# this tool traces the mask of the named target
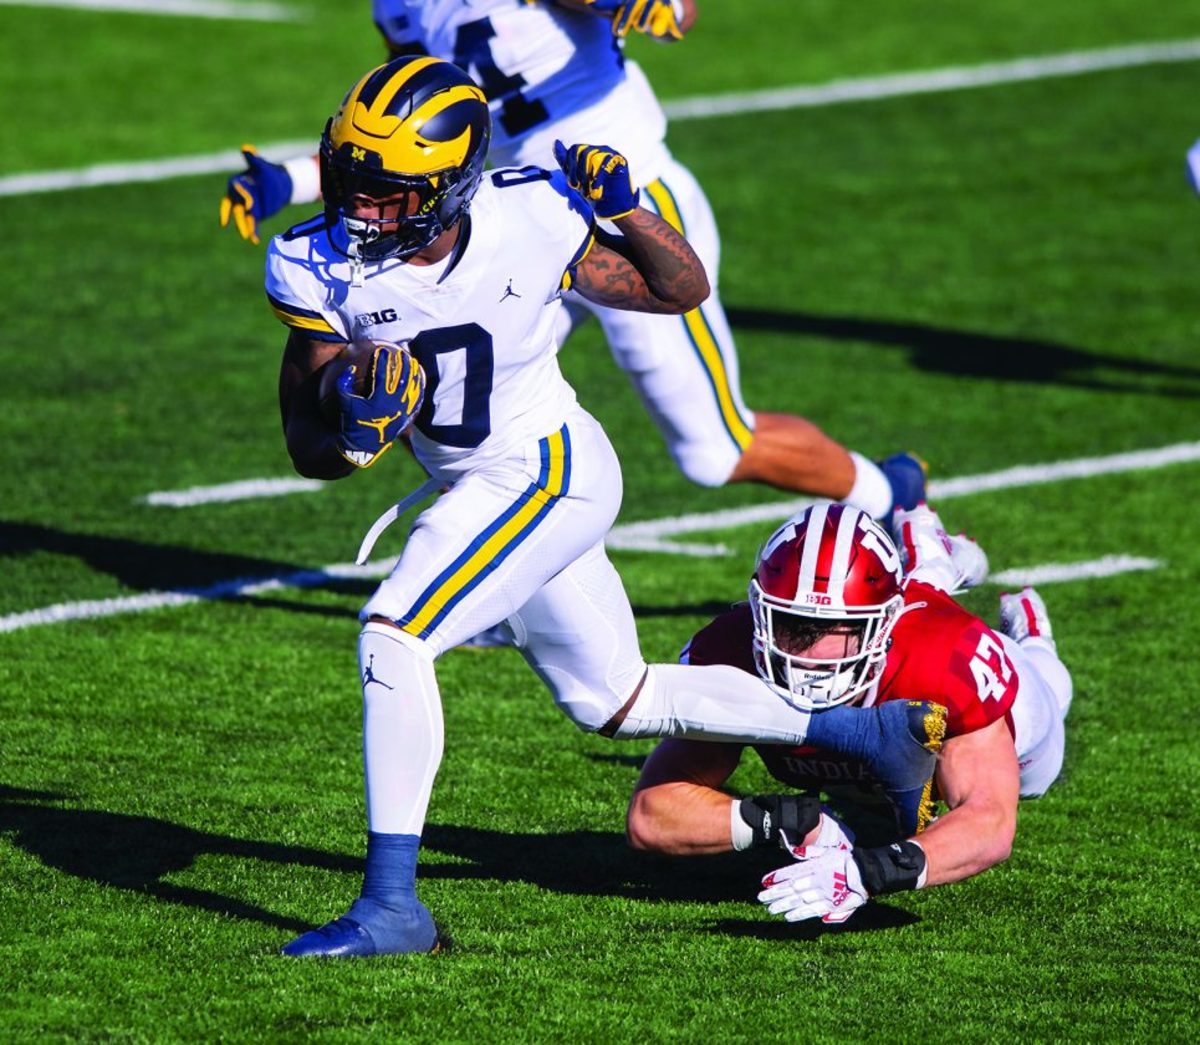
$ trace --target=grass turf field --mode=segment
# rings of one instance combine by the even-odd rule
[[[1064,775],[1048,797],[1023,807],[1013,858],[972,882],[872,903],[839,932],[775,923],[753,901],[758,876],[779,858],[667,861],[624,849],[622,811],[648,744],[618,745],[574,731],[513,650],[452,652],[440,664],[448,741],[421,856],[422,895],[455,942],[444,956],[300,965],[273,956],[286,938],[345,909],[358,887],[363,839],[354,617],[371,584],[355,580],[0,632],[0,1038],[257,1039],[261,1038],[868,1040],[1195,1040],[1199,789],[1195,511],[1200,464],[977,493],[941,504],[946,521],[977,536],[1000,571],[1130,554],[1160,567],[1043,587],[1076,688]],[[676,123],[669,141],[705,184],[724,234],[721,289],[738,334],[746,399],[758,409],[801,411],[864,453],[916,447],[943,478],[1196,441],[1200,427],[1196,259],[1200,206],[1184,185],[1181,155],[1200,130],[1194,103],[1198,64],[1174,64],[867,103]],[[143,503],[146,493],[289,474],[273,398],[281,331],[261,300],[261,252],[216,229],[219,177],[0,199],[5,336],[0,485],[0,619],[49,606],[270,576],[347,561],[374,515],[419,478],[402,459],[317,493],[174,510]],[[313,136],[344,89],[379,54],[365,5],[306,2],[311,20],[279,25],[0,7],[0,85],[8,116],[0,174],[209,152],[236,144]],[[1118,0],[962,6],[768,2],[747,6],[710,0],[686,48],[636,48],[666,98],[1200,36],[1200,14]],[[758,488],[699,491],[678,477],[592,326],[564,349],[563,367],[612,434],[626,472],[623,524],[780,499]],[[649,658],[669,658],[713,609],[738,597],[767,523],[696,535],[732,550],[721,558],[615,551]],[[748,764],[734,781],[746,790],[770,787],[762,769]],[[985,587],[966,602],[991,619],[997,588]],[[380,556],[400,550],[399,526],[381,542]]]

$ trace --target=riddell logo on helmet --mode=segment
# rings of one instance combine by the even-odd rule
[[[822,605],[831,605],[833,600],[830,595],[809,592],[804,594],[804,602]]]

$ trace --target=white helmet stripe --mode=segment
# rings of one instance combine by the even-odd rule
[[[810,508],[805,539],[803,545],[797,580],[797,590],[792,595],[793,600],[797,599],[800,592],[810,592],[814,590],[817,564],[822,543],[821,539],[830,505],[826,503],[819,503]]]
[[[841,604],[844,600],[844,588],[849,569],[851,552],[854,546],[854,540],[861,515],[859,511],[848,506],[843,506],[837,528],[833,558],[830,570],[828,593],[834,605]]]

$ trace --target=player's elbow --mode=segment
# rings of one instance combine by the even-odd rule
[[[354,466],[343,459],[319,458],[300,453],[291,452],[289,447],[289,453],[295,471],[303,478],[330,481],[342,478],[354,471]]]
[[[684,314],[698,308],[707,300],[711,293],[711,287],[706,274],[701,266],[697,265],[691,279],[685,285],[678,288],[674,294],[671,302],[676,314]]]

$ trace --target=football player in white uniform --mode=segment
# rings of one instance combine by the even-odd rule
[[[374,464],[410,425],[413,451],[443,493],[415,521],[402,556],[363,609],[358,653],[364,706],[364,754],[369,830],[364,888],[348,914],[287,944],[288,955],[356,956],[432,950],[437,930],[414,890],[419,837],[443,745],[442,714],[434,663],[439,654],[503,620],[562,710],[581,728],[615,738],[668,735],[795,743],[806,737],[866,760],[897,791],[919,786],[934,768],[925,702],[884,709],[839,709],[817,716],[793,707],[757,678],[724,666],[647,665],[640,654],[631,606],[602,544],[621,502],[620,468],[603,430],[578,404],[558,368],[554,325],[568,286],[604,305],[677,314],[695,308],[709,292],[702,264],[671,225],[641,206],[623,157],[605,147],[555,145],[560,170],[505,168],[483,175],[491,119],[484,95],[464,72],[442,59],[403,56],[368,73],[352,88],[321,137],[324,214],[271,240],[265,284],[271,307],[290,330],[281,365],[280,401],[288,452],[302,474],[333,480]],[[358,360],[322,398],[322,367],[351,346]],[[595,227],[595,217],[612,222],[619,236]]]
[[[695,0],[564,0],[529,3],[505,0],[373,0],[374,19],[394,55],[429,54],[450,60],[471,73],[489,98],[494,127],[491,161],[495,166],[551,165],[553,142],[608,142],[620,148],[642,193],[642,204],[680,230],[701,258],[714,291],[703,304],[674,317],[615,309],[573,293],[559,314],[555,334],[560,345],[585,307],[598,315],[617,363],[629,376],[680,469],[691,480],[706,487],[747,480],[844,501],[879,517],[896,505],[910,509],[924,494],[924,470],[911,454],[897,454],[878,464],[842,447],[805,418],[789,414],[748,411],[741,397],[735,342],[715,289],[721,245],[710,205],[692,174],[672,156],[665,143],[666,118],[640,67],[623,57],[620,44],[630,30],[678,40],[695,17]],[[220,216],[247,237],[257,238],[257,223],[291,202],[314,202],[319,195],[316,159],[303,157],[277,166],[247,151],[248,170],[230,180]]]

